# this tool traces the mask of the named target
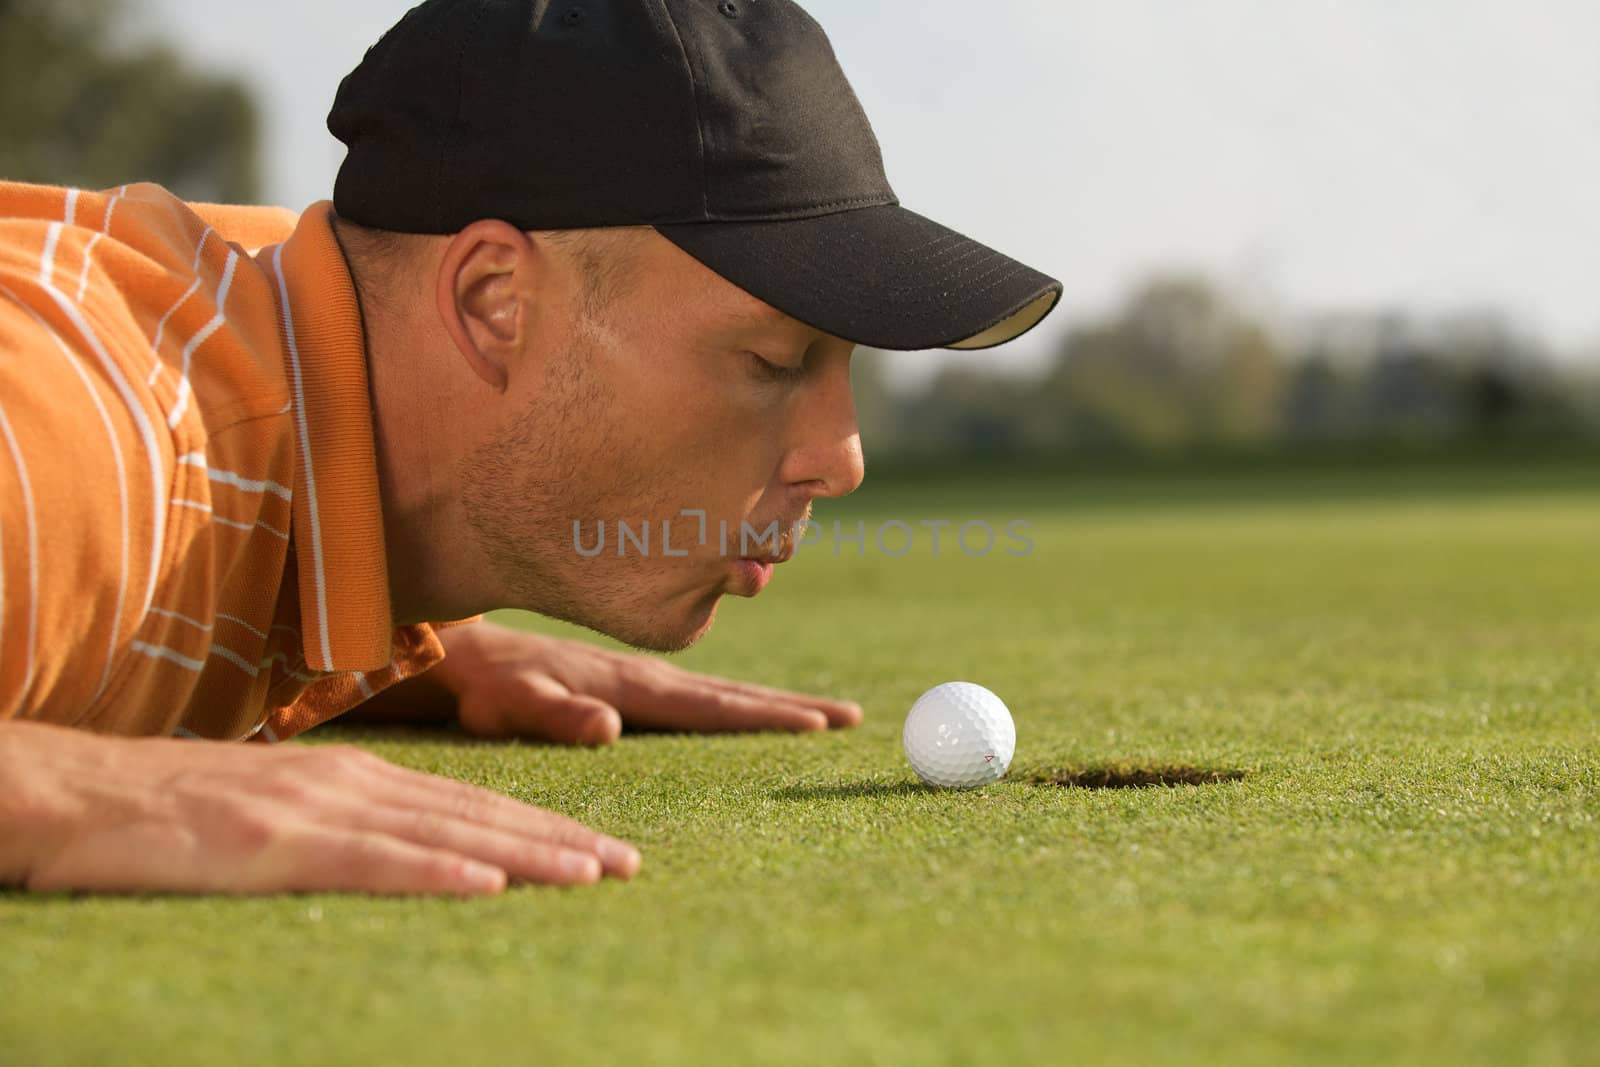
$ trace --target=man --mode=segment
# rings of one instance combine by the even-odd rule
[[[897,206],[872,132],[819,27],[787,0],[427,0],[385,36],[341,86],[328,125],[349,147],[332,199],[303,214],[183,204],[153,185],[100,193],[0,185],[0,882],[39,889],[496,893],[510,881],[572,884],[633,875],[641,861],[632,846],[496,794],[406,771],[347,748],[222,744],[243,738],[278,742],[354,707],[430,720],[453,715],[472,733],[605,745],[626,725],[684,730],[815,730],[859,721],[855,705],[689,674],[661,663],[466,621],[493,607],[517,607],[576,622],[649,650],[681,650],[707,633],[722,595],[757,595],[815,499],[850,493],[864,473],[847,374],[855,343],[902,349],[994,346],[1032,328],[1059,299],[1057,282]],[[656,551],[587,551],[579,533],[625,520],[657,530]],[[790,530],[779,542],[718,537],[718,532]]]

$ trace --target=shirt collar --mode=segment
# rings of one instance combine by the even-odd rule
[[[276,278],[294,444],[293,545],[296,553],[304,655],[309,667],[323,671],[369,671],[391,663],[393,628],[364,336],[355,286],[332,228],[332,203],[325,201],[308,208],[286,243],[263,252]]]

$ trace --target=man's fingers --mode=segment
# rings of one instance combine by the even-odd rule
[[[557,743],[596,746],[608,745],[615,742],[622,730],[622,719],[616,708],[596,697],[573,693],[552,679],[540,678],[533,683],[529,705],[519,717],[517,708],[506,713],[517,728],[519,736],[536,738]]]
[[[650,729],[679,729],[713,732],[733,732],[775,730],[806,732],[825,730],[829,725],[827,717],[817,709],[775,702],[719,686],[705,684],[686,674],[682,679],[669,679],[652,692],[644,694],[627,712],[630,724]]]
[[[243,883],[232,888],[249,892],[299,891],[346,891],[393,895],[429,894],[467,897],[493,895],[502,891],[507,883],[506,871],[445,849],[428,847],[375,832],[304,824],[284,832],[273,846],[241,872]]]
[[[615,708],[598,698],[573,693],[550,677],[536,676],[530,679],[514,701],[498,690],[486,691],[479,697],[470,692],[461,699],[457,716],[477,736],[530,738],[558,743],[597,747],[613,743],[621,733],[622,718]],[[486,706],[491,699],[495,706]]]
[[[825,717],[829,726],[833,728],[844,728],[859,725],[863,717],[863,709],[855,702],[837,701],[792,691],[788,691],[735,680],[703,675],[691,675],[695,679],[711,683],[721,688],[778,705],[797,707],[821,712]]]
[[[512,835],[523,840],[597,856],[607,876],[631,878],[641,865],[638,850],[626,842],[599,833],[574,820],[491,791],[456,780],[412,771],[386,763],[376,765],[378,772],[367,794],[375,805],[402,811],[422,812]]]
[[[503,869],[445,849],[433,848],[366,831],[337,829],[305,822],[269,822],[264,819],[220,834],[201,850],[192,836],[174,832],[174,827],[149,823],[129,827],[125,832],[100,834],[67,849],[32,874],[27,887],[37,891],[69,889],[106,892],[258,893],[332,891],[469,896],[493,895],[503,890],[508,879]]]
[[[723,678],[643,663],[626,665],[641,670],[625,685],[627,721],[632,725],[660,729],[687,729],[717,731],[784,730],[804,732],[856,725],[862,716],[859,706]]]
[[[559,885],[588,884],[599,880],[604,872],[600,860],[594,851],[565,846],[548,840],[540,840],[425,810],[408,810],[370,805],[348,813],[352,829],[375,832],[428,848],[446,851],[504,871],[513,880],[538,884]]]

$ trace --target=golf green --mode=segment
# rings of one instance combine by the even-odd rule
[[[308,897],[265,899],[100,899],[0,894],[0,1063],[17,1064],[960,1063],[1188,1062],[1591,1063],[1600,1031],[1600,482],[1580,463],[1550,471],[1361,472],[1086,480],[1042,474],[891,483],[819,511],[825,533],[757,601],[726,603],[713,636],[678,661],[690,667],[861,700],[870,716],[861,729],[822,736],[629,736],[603,752],[478,742],[451,734],[323,729],[305,742],[354,741],[404,765],[457,776],[569,814],[640,844],[646,863],[637,881],[569,891],[522,888],[484,902]],[[899,752],[900,719],[919,692],[953,678],[983,683],[1008,701],[1018,725],[1017,757],[1006,781],[970,794],[920,788]],[[935,559],[922,520],[1030,521],[1031,555],[968,557],[946,539]],[[871,532],[889,518],[911,524],[918,543],[904,558],[885,556]],[[865,553],[830,546],[833,519],[869,524]],[[1200,784],[1116,785],[1189,778]]]

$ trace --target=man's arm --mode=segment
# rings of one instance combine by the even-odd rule
[[[331,891],[472,896],[497,893],[510,881],[575,884],[635,874],[640,858],[632,847],[565,818],[454,780],[403,770],[358,749],[333,746],[260,746],[218,742],[112,738],[36,723],[0,722],[0,884],[44,891],[247,893]]]

